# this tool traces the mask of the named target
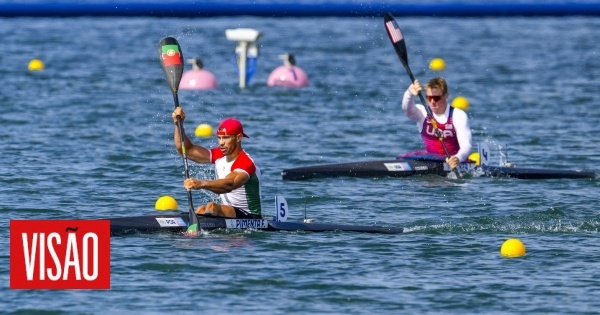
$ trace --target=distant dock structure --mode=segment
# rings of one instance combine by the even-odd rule
[[[279,17],[318,17],[322,16],[355,17],[379,17],[388,12],[396,16],[461,17],[495,17],[518,16],[600,16],[600,2],[583,1],[579,2],[536,1],[490,2],[456,2],[436,3],[410,2],[395,3],[382,1],[351,3],[319,1],[305,1],[290,3],[259,1],[255,2],[234,0],[225,2],[215,1],[173,2],[160,2],[153,0],[146,2],[100,0],[87,2],[64,1],[4,3],[0,1],[0,17],[44,17],[117,16],[192,17],[246,16]]]

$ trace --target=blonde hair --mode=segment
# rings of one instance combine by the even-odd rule
[[[428,82],[425,87],[427,89],[438,89],[442,92],[442,96],[448,93],[448,87],[446,82],[444,78],[440,77],[436,77],[428,81]]]

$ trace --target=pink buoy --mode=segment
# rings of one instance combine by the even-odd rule
[[[214,89],[218,88],[218,84],[215,76],[210,72],[206,70],[202,69],[203,65],[201,60],[197,58],[186,60],[192,64],[192,69],[184,72],[178,89],[193,90],[199,90]]]
[[[284,65],[278,67],[272,71],[268,78],[267,83],[268,86],[295,87],[301,87],[308,86],[309,84],[308,78],[305,72],[300,68],[295,65],[295,57],[291,54],[286,54],[278,56],[284,60]]]

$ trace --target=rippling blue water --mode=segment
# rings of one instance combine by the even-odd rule
[[[403,116],[399,100],[410,81],[389,43],[380,18],[212,18],[208,19],[138,18],[81,18],[61,19],[0,18],[0,33],[4,43],[0,66],[1,77],[0,149],[0,248],[0,308],[4,313],[151,313],[266,314],[309,313],[329,314],[510,313],[547,313],[594,314],[600,309],[598,180],[526,180],[479,178],[457,181],[434,177],[402,179],[327,179],[284,183],[279,174],[284,167],[385,158],[422,148],[413,123]],[[366,235],[351,233],[321,233],[216,232],[194,240],[174,235],[137,235],[111,238],[111,291],[9,291],[8,220],[42,218],[89,218],[153,214],[155,199],[164,194],[175,196],[184,211],[187,197],[182,187],[183,167],[171,144],[173,102],[158,61],[157,44],[163,36],[177,36],[186,57],[201,56],[206,68],[216,75],[221,86],[219,90],[200,92],[180,91],[180,100],[188,115],[188,133],[199,123],[216,124],[223,116],[238,116],[250,137],[243,144],[264,169],[264,203],[269,204],[276,193],[286,196],[295,220],[307,215],[322,222],[404,225],[403,235]],[[595,137],[600,116],[600,45],[597,40],[598,18],[512,18],[495,19],[411,18],[397,19],[406,36],[412,71],[423,81],[437,74],[428,69],[429,59],[443,57],[448,66],[441,74],[449,81],[452,96],[467,96],[475,142],[488,142],[493,148],[508,146],[509,160],[520,166],[599,170],[600,155]],[[248,89],[240,90],[231,59],[235,44],[226,40],[224,30],[237,27],[251,27],[262,31],[259,67]],[[268,88],[265,83],[270,71],[280,64],[277,54],[292,52],[308,75],[312,86],[298,90]],[[514,236],[524,241],[528,252],[524,258],[504,259],[498,253],[503,241]],[[47,64],[43,72],[27,72],[28,61],[38,57]],[[210,167],[192,165],[193,176],[211,177]],[[196,205],[215,197],[208,194],[194,193]],[[196,139],[205,146],[215,144],[214,139]]]

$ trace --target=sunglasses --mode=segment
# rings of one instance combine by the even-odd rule
[[[430,95],[425,96],[427,97],[428,101],[436,101],[436,102],[441,100],[441,99],[443,95],[434,96]]]

